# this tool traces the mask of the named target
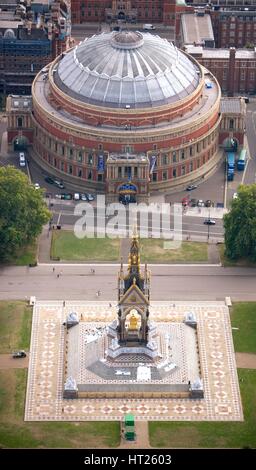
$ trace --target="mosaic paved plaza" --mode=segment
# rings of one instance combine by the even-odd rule
[[[102,326],[110,324],[117,316],[116,302],[69,302],[39,301],[34,306],[26,403],[25,421],[76,421],[99,420],[121,420],[126,413],[133,412],[137,420],[167,420],[184,421],[188,420],[229,421],[241,421],[243,417],[232,338],[229,311],[224,302],[152,302],[150,308],[150,317],[162,330],[166,324],[166,331],[170,330],[170,325],[180,321],[189,312],[193,312],[197,319],[197,331],[199,347],[201,377],[204,389],[204,398],[199,399],[183,398],[103,398],[63,399],[63,390],[65,375],[65,360],[66,350],[64,322],[70,312],[76,312],[84,325]],[[186,371],[190,368],[184,365],[182,380],[187,381]]]

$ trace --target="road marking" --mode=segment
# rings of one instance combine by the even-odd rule
[[[60,211],[57,222],[57,225],[59,225],[61,216],[62,214],[62,212]]]

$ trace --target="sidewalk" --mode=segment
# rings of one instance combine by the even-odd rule
[[[49,227],[47,223],[47,225],[43,227],[43,230],[39,238],[38,247],[38,252],[37,259],[39,263],[52,263],[50,256],[52,231],[49,232]]]
[[[126,441],[122,435],[121,439],[121,442],[119,448],[124,449],[146,449],[151,447],[149,442],[148,427],[148,422],[146,421],[136,421],[135,425],[135,429],[136,437],[135,441]]]
[[[222,219],[223,217],[228,211],[227,209],[223,208],[209,207],[211,208],[203,207],[187,207],[183,214],[185,216],[201,217],[208,218],[218,219]]]

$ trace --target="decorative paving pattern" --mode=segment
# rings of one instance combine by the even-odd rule
[[[197,315],[201,373],[204,385],[205,399],[86,399],[66,400],[62,399],[63,379],[63,370],[65,366],[64,343],[64,329],[62,324],[66,318],[67,313],[75,310],[83,321],[90,321],[111,322],[117,314],[113,304],[111,308],[109,302],[67,302],[64,309],[62,302],[41,302],[36,303],[34,307],[28,378],[25,415],[25,421],[77,421],[100,420],[119,420],[128,412],[134,413],[137,420],[169,420],[182,421],[197,420],[220,421],[238,421],[243,420],[243,415],[240,396],[228,309],[223,302],[177,302],[173,304],[166,302],[151,302],[151,319],[156,322],[179,321],[187,312],[193,312]]]

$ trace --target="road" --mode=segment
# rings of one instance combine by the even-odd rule
[[[193,217],[184,215],[182,219],[182,233],[186,235],[206,237],[209,229],[209,234],[211,238],[220,239],[223,237],[223,223],[222,219],[216,219],[216,225],[209,227],[203,223],[206,216],[208,218],[208,211],[206,208],[207,216],[206,214],[201,217],[197,215]],[[60,224],[64,228],[72,229],[76,221],[83,216],[74,216],[74,210],[77,204],[72,201],[64,203],[57,200],[51,200],[53,205],[51,208],[53,216],[53,225]],[[142,227],[140,228],[151,232],[152,226],[151,218],[149,215],[149,223],[145,225],[139,223],[137,228]],[[170,228],[172,230],[174,226],[174,220],[172,213],[173,209],[171,207]],[[87,221],[91,224],[93,224],[94,218],[88,216]],[[119,225],[119,229],[127,227],[124,225]],[[104,218],[99,218],[99,221],[105,220]],[[111,219],[111,217],[106,219],[106,222]],[[96,226],[96,219],[95,221],[95,228]],[[195,212],[198,210],[196,207]]]
[[[56,267],[54,273],[52,266],[42,265],[34,268],[18,267],[0,268],[0,299],[28,299],[32,295],[41,300],[97,300],[117,301],[117,279],[118,265],[93,265],[88,266],[64,265]],[[180,300],[222,300],[229,295],[233,301],[249,301],[256,300],[255,282],[256,278],[256,270],[252,268],[229,268],[205,266],[191,266],[151,265],[150,268],[152,272],[151,299],[171,301]],[[95,267],[95,275],[90,273],[91,266]],[[101,294],[99,298],[95,295],[100,288]],[[59,279],[56,274],[60,274]]]

